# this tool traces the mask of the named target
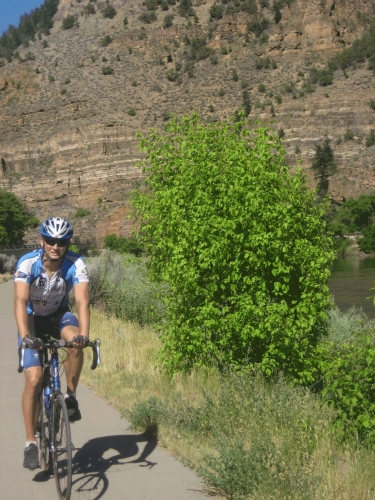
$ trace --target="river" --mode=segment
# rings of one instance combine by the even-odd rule
[[[375,295],[375,292],[370,292],[370,288],[375,287],[375,257],[369,257],[361,259],[357,257],[337,258],[333,265],[331,276],[329,282],[330,290],[336,304],[340,310],[345,311],[354,306],[362,309],[369,318],[375,318],[375,307],[372,300],[365,300],[371,295]]]

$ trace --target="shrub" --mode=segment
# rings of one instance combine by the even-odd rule
[[[373,128],[370,132],[368,139],[367,137],[365,143],[366,147],[371,147],[375,145],[375,131]]]
[[[180,0],[177,9],[179,14],[183,17],[191,17],[195,16],[195,12],[193,8],[192,0]]]
[[[132,108],[131,107],[128,111],[128,115],[133,116],[135,116],[136,115],[136,111]]]
[[[95,9],[94,5],[90,2],[85,6],[84,5],[82,12],[85,17],[89,16],[87,15],[91,15],[95,14]]]
[[[102,69],[102,74],[105,75],[112,75],[114,73],[114,69],[112,67],[108,66],[103,66]]]
[[[237,70],[232,70],[232,77],[233,81],[237,82],[239,79],[238,75],[236,71]]]
[[[128,20],[126,16],[123,20],[123,25],[126,26],[128,25]]]
[[[167,314],[162,326],[163,365],[171,372],[203,365],[216,365],[223,369],[257,365],[268,375],[281,370],[297,381],[306,383],[315,379],[319,371],[320,354],[317,342],[321,334],[330,300],[327,282],[333,255],[331,239],[326,236],[321,207],[315,203],[313,192],[305,185],[305,178],[299,169],[293,177],[285,163],[284,152],[277,139],[264,128],[251,133],[241,121],[235,125],[203,123],[196,114],[189,118],[174,119],[165,126],[165,133],[141,136],[140,149],[147,155],[143,166],[147,174],[145,192],[139,192],[133,201],[137,214],[141,216],[140,233],[150,259],[149,263],[152,280],[169,284],[170,294],[165,299]]]
[[[164,316],[164,309],[159,296],[164,292],[165,287],[153,285],[147,277],[146,266],[144,260],[136,259],[106,249],[100,256],[87,259],[87,264],[89,279],[90,305],[100,305],[109,313],[124,320],[131,321],[143,325],[151,323]]]
[[[210,18],[211,21],[216,20],[221,20],[224,14],[224,7],[221,5],[214,3],[209,10]]]
[[[259,84],[258,88],[258,92],[263,93],[267,92],[266,91],[266,88],[264,84],[262,83],[260,84]]]
[[[206,38],[201,38],[197,37],[191,39],[191,44],[190,42],[191,47],[190,52],[190,58],[197,61],[205,59],[214,54],[214,50],[206,45]]]
[[[169,27],[173,25],[173,21],[174,17],[173,15],[166,15],[163,21],[163,28],[167,29]]]
[[[76,25],[77,21],[76,17],[72,15],[69,15],[65,17],[62,22],[62,28],[63,30],[67,30],[72,28]]]
[[[173,69],[171,67],[166,73],[166,77],[169,81],[173,82],[176,81],[179,75],[179,73]]]
[[[90,210],[79,207],[76,211],[74,217],[77,218],[81,218],[86,216],[90,214],[91,213]]]
[[[141,21],[148,24],[153,22],[157,20],[157,16],[155,12],[153,11],[149,12],[144,12],[140,14],[139,19]]]
[[[265,30],[268,28],[269,24],[268,20],[264,18],[261,18],[261,19],[248,23],[247,28],[248,32],[252,32],[259,38],[263,32]]]
[[[158,1],[156,0],[145,0],[144,5],[146,6],[147,10],[152,11],[157,10],[158,6]]]
[[[212,54],[210,57],[210,60],[211,64],[216,65],[217,65],[219,61],[217,56],[216,54]]]
[[[111,35],[107,35],[103,38],[102,38],[100,42],[101,46],[106,47],[111,43],[112,43],[113,39],[109,36]]]
[[[373,110],[375,110],[375,99],[371,99],[369,103],[370,108]]]
[[[354,139],[354,132],[352,130],[348,129],[347,129],[344,135],[344,139],[343,137],[344,142],[349,141]]]
[[[359,436],[360,440],[375,448],[375,405],[373,395],[373,381],[375,377],[375,361],[374,330],[361,330],[354,333],[349,341],[343,344],[331,354],[330,361],[324,377],[324,384],[323,397],[336,411],[336,427],[343,437],[348,435]]]
[[[220,50],[220,54],[222,55],[226,55],[228,54],[228,50],[226,46],[222,47]]]
[[[310,69],[309,80],[312,84],[317,84],[321,86],[325,86],[330,85],[333,83],[333,71],[330,69],[326,69],[318,70],[318,69],[314,67]]]
[[[225,90],[221,87],[218,92],[218,96],[221,97],[223,97],[225,94]]]
[[[49,76],[48,74],[48,81],[51,82],[55,82],[55,80],[54,76],[50,74]]]
[[[14,272],[16,267],[17,262],[17,258],[13,255],[10,255],[0,254],[0,272],[1,274]]]
[[[104,18],[108,18],[112,19],[116,16],[117,12],[115,8],[109,4],[103,9],[102,14]]]
[[[275,97],[275,100],[277,104],[281,104],[282,102],[282,98],[278,93]]]

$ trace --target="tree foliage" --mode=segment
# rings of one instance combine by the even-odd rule
[[[25,232],[29,228],[36,227],[39,223],[35,216],[27,209],[26,205],[16,198],[13,194],[0,189],[0,247],[5,248],[21,242]]]
[[[336,421],[335,425],[343,437],[350,435],[369,444],[375,450],[375,408],[374,395],[375,361],[374,330],[356,331],[349,342],[343,344],[337,351],[333,351],[329,365],[324,377],[323,399],[331,406],[336,409]]]
[[[330,176],[336,172],[336,165],[334,159],[334,154],[332,149],[330,145],[330,141],[328,137],[324,138],[323,145],[319,145],[315,146],[315,156],[314,156],[311,168],[313,169],[315,177],[318,181],[317,186],[317,192],[319,197],[322,198],[328,194],[329,184],[329,180]]]
[[[170,293],[166,298],[167,317],[161,328],[164,366],[171,372],[203,365],[216,365],[223,369],[259,365],[268,376],[280,369],[298,381],[312,380],[316,374],[318,353],[317,343],[330,299],[327,283],[332,256],[332,240],[324,235],[323,211],[314,201],[313,193],[308,189],[301,171],[292,176],[285,164],[284,151],[277,138],[264,128],[249,133],[242,122],[231,125],[221,123],[206,124],[195,114],[180,120],[176,118],[167,124],[164,133],[153,131],[148,135],[141,135],[140,149],[148,155],[144,167],[147,174],[145,192],[139,191],[134,200],[135,213],[141,217],[140,234],[150,257],[149,266],[152,279],[168,284]]]
[[[130,253],[139,256],[142,254],[142,248],[138,240],[133,236],[128,239],[121,236],[117,237],[114,233],[107,235],[104,239],[104,248],[108,248],[108,249],[116,251],[120,253]]]
[[[371,224],[370,218],[375,215],[375,195],[374,193],[370,195],[361,195],[357,198],[350,198],[345,201],[342,206],[331,215],[330,220],[330,228],[333,233],[340,236],[346,233],[351,233],[363,231],[368,226]]]

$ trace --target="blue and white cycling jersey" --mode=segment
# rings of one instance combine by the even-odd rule
[[[67,251],[59,269],[50,277],[43,266],[42,258],[43,254],[43,249],[38,249],[21,257],[18,262],[14,280],[24,282],[30,284],[30,299],[27,306],[27,314],[32,315],[45,316],[54,313],[60,308],[68,307],[69,293],[73,286],[80,283],[89,281],[86,266],[82,258],[77,254],[71,251]]]

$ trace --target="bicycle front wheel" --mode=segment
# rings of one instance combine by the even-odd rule
[[[61,394],[53,401],[51,421],[51,446],[54,472],[57,490],[60,500],[69,500],[71,495],[72,475],[72,449],[70,427],[67,409],[64,398]]]
[[[50,472],[52,467],[51,453],[50,448],[50,422],[45,409],[44,402],[43,391],[42,389],[41,393],[39,405],[39,410],[37,426],[37,431],[36,435],[39,453],[39,460],[42,471],[46,472]]]

